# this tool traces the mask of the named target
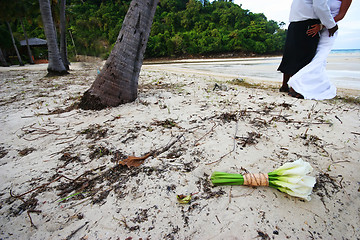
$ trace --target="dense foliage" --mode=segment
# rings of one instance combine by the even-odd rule
[[[176,56],[184,54],[196,54],[217,53],[232,52],[236,51],[262,53],[274,53],[282,50],[285,39],[285,30],[281,29],[277,22],[267,20],[263,14],[254,14],[231,2],[221,1],[215,1],[211,3],[204,1],[191,0],[187,1],[175,0],[161,0],[154,21],[151,34],[148,45],[147,56],[155,57],[170,56]]]
[[[255,14],[230,1],[218,0],[210,2],[206,0],[160,0],[154,20],[145,57],[167,57],[188,55],[211,54],[233,52],[274,53],[282,50],[285,39],[285,30],[281,28],[281,24],[266,18],[263,14]],[[79,54],[106,57],[109,53],[116,40],[131,0],[67,0],[68,38],[68,49],[69,55]],[[31,16],[25,16],[25,26],[29,37],[35,37],[44,38],[39,13],[32,12]],[[14,34],[18,40],[23,40],[23,32],[16,20],[12,21]],[[52,0],[55,19],[58,8],[56,0]],[[2,36],[7,35],[5,25],[0,25]],[[9,48],[8,41],[3,40],[0,47]]]

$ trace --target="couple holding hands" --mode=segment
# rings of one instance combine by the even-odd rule
[[[281,92],[288,92],[290,96],[298,98],[313,99],[319,100],[330,99],[336,96],[336,87],[330,82],[325,70],[327,57],[331,50],[338,33],[338,29],[337,22],[343,19],[352,1],[353,0],[293,0],[290,12],[290,23],[288,29],[283,57],[278,70],[283,73],[283,83],[280,89]]]

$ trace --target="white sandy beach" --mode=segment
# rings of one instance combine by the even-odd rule
[[[154,64],[145,64],[139,78],[139,97],[135,102],[99,111],[87,111],[71,108],[94,81],[101,62],[72,63],[70,74],[62,77],[45,78],[47,65],[0,68],[0,122],[1,126],[0,157],[0,239],[294,239],[360,239],[360,111],[359,104],[339,99],[324,101],[303,100],[292,98],[272,87],[276,82],[265,88],[246,86],[237,77],[186,70],[174,70]],[[237,173],[252,172],[268,172],[300,158],[310,163],[317,181],[309,202],[285,194],[269,187],[257,187],[233,186],[213,187],[209,179],[213,171]],[[162,152],[155,157],[148,157],[140,167],[128,168],[117,163],[129,156],[141,157],[152,151]],[[181,204],[176,201],[179,194],[194,194],[190,204]],[[339,91],[339,97],[360,96],[357,89]]]

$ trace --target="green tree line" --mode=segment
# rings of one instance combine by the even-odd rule
[[[281,24],[268,19],[262,14],[255,14],[230,1],[216,0],[211,2],[207,0],[160,0],[154,19],[145,57],[149,58],[160,57],[173,57],[206,54],[213,54],[233,52],[245,52],[263,54],[267,54],[280,52],[284,45],[286,33]],[[68,52],[70,56],[76,54],[98,56],[106,58],[110,52],[116,40],[126,13],[130,4],[131,0],[67,0],[66,12],[67,22],[67,38]],[[28,37],[44,38],[42,27],[40,12],[36,6],[37,0],[29,0],[33,3],[30,11],[22,11],[22,18]],[[3,20],[0,25],[0,48],[10,53],[12,53],[8,28]],[[24,39],[24,30],[21,26],[19,19],[15,17],[9,20],[15,37],[18,41]],[[56,0],[52,0],[53,15],[58,29],[59,6]],[[15,13],[17,9],[5,9]]]
[[[205,54],[231,52],[250,52],[262,54],[267,53],[273,53],[281,51],[284,45],[286,35],[285,30],[281,29],[281,25],[272,20],[268,21],[264,14],[256,14],[244,9],[230,1],[214,1],[210,3],[206,1],[191,0],[187,1],[175,0],[161,0],[154,20],[146,54],[149,57],[156,57],[175,56],[193,54]]]

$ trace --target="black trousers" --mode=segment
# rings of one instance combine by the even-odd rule
[[[306,65],[311,62],[316,53],[317,46],[319,41],[319,34],[313,37],[306,34],[306,32],[312,25],[320,23],[320,20],[316,19],[312,19],[303,21],[295,22],[291,22],[288,28],[283,56],[282,60],[277,70],[290,75],[293,75]]]

